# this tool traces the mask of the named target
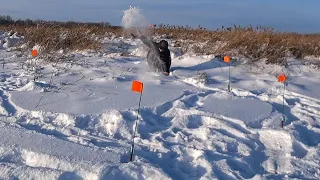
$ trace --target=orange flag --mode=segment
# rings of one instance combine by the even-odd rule
[[[38,51],[36,50],[32,50],[31,54],[34,58],[35,57],[38,55]]]
[[[229,63],[230,63],[230,57],[228,56],[224,56],[224,62]]]
[[[142,93],[143,89],[143,83],[136,80],[134,80],[132,84],[132,91],[133,91],[137,92]]]
[[[284,83],[286,80],[287,79],[285,74],[281,74],[280,76],[279,74],[278,81],[279,82]]]

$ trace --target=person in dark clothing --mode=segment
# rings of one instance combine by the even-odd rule
[[[166,40],[162,40],[159,42],[154,42],[144,36],[139,37],[139,38],[149,49],[147,56],[147,61],[149,68],[153,71],[158,72],[162,72],[166,75],[170,75],[171,59],[170,51],[168,47],[168,43]]]

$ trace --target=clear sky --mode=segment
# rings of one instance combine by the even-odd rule
[[[280,31],[289,31],[307,33],[320,32],[320,0],[0,0],[0,14],[5,15],[10,15],[14,18],[31,19],[58,20],[66,21],[71,20],[78,21],[109,22],[113,25],[120,25],[124,10],[128,9],[130,5],[133,6],[139,6],[150,23],[156,24],[187,25],[194,27],[200,25],[209,29],[218,28],[222,26],[229,26],[234,24],[243,26],[250,25],[256,26],[257,25],[270,26],[275,28]]]

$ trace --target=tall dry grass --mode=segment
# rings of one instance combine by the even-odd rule
[[[265,58],[270,63],[282,63],[284,58],[289,56],[300,59],[306,56],[313,56],[320,57],[320,34],[303,34],[278,32],[271,28],[265,27],[242,27],[236,26],[212,30],[208,30],[202,27],[192,28],[185,26],[157,25],[151,28],[153,35],[165,35],[175,41],[175,46],[179,46],[185,51],[192,51],[199,54],[224,54],[247,57],[254,61]],[[88,49],[99,50],[102,46],[101,39],[107,36],[113,35],[118,36],[129,36],[129,34],[120,27],[114,26],[103,26],[95,24],[81,23],[76,23],[66,24],[41,21],[41,24],[12,24],[0,25],[0,31],[12,31],[17,32],[21,35],[25,36],[29,48],[33,47],[36,43],[44,47],[45,52],[53,51],[61,49],[70,50],[81,50]]]
[[[294,58],[301,59],[307,56],[313,56],[320,57],[320,34],[306,34],[290,33],[278,32],[271,28],[265,27],[259,27],[255,28],[251,27],[237,27],[237,26],[210,31],[203,28],[196,29],[171,26],[162,26],[154,29],[158,34],[170,34],[174,40],[175,39],[186,40],[181,42],[180,41],[180,46],[184,47],[184,49],[191,49],[186,47],[192,45],[194,52],[202,54],[226,54],[246,57],[254,60],[258,60],[264,58],[268,59],[268,63],[281,63],[284,58],[289,56]],[[191,45],[190,41],[194,43]],[[197,43],[203,43],[198,45]]]
[[[0,31],[11,31],[16,32],[20,35],[25,36],[25,43],[26,41],[29,49],[36,45],[40,45],[43,49],[43,52],[55,51],[60,49],[69,50],[80,50],[89,49],[98,50],[102,45],[98,39],[106,35],[106,32],[109,32],[113,34],[117,34],[119,30],[114,27],[108,27],[104,28],[102,27],[98,27],[86,26],[84,23],[83,25],[67,27],[62,27],[58,25],[48,25],[32,26],[16,25],[4,26],[0,26]]]

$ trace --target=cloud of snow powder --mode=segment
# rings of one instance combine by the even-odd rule
[[[144,15],[143,15],[141,10],[137,7],[134,7],[130,6],[129,9],[123,11],[124,14],[123,15],[121,22],[122,26],[129,31],[131,31],[131,33],[133,33],[136,35],[144,35],[146,36],[151,33],[150,32],[148,29],[148,22]],[[133,29],[133,32],[132,31]]]

